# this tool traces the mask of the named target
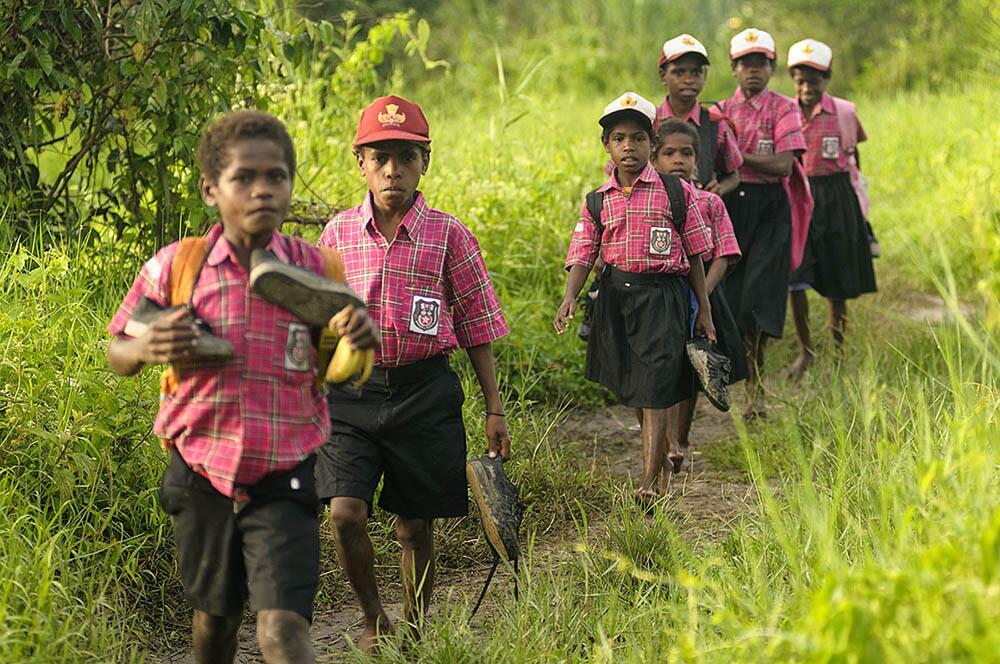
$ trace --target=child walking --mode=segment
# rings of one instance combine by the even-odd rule
[[[782,180],[792,175],[794,158],[806,148],[801,126],[801,116],[794,101],[767,88],[775,66],[775,47],[773,38],[765,31],[750,28],[732,38],[730,48],[731,66],[739,85],[733,96],[720,103],[723,113],[735,123],[738,143],[744,157],[738,188],[724,197],[743,258],[726,276],[726,297],[743,337],[749,374],[747,383],[749,403],[744,416],[751,418],[766,414],[761,374],[767,337],[780,338],[783,330],[792,254],[792,205]]]
[[[801,353],[787,371],[788,376],[798,380],[816,359],[809,328],[807,291],[810,286],[828,300],[830,329],[838,352],[842,351],[847,322],[847,301],[877,290],[867,227],[858,196],[852,184],[852,168],[856,169],[856,144],[867,139],[852,103],[826,93],[831,77],[832,50],[824,43],[810,38],[793,44],[788,55],[789,72],[795,85],[797,101],[802,118],[806,149],[802,159],[815,203],[802,264],[792,275],[789,296]]]
[[[721,352],[729,358],[731,364],[728,385],[746,379],[748,373],[741,336],[724,294],[722,282],[727,270],[740,260],[741,254],[728,213],[720,196],[706,190],[695,190],[695,203],[704,218],[712,236],[713,252],[703,257],[706,267],[706,284],[718,346]],[[674,175],[688,181],[694,176],[700,152],[699,134],[692,125],[675,118],[670,118],[659,124],[656,131],[656,140],[652,162],[657,172]],[[671,436],[675,438],[682,456],[670,459],[671,466],[664,465],[660,488],[667,489],[671,469],[675,472],[680,471],[680,463],[688,457],[690,432],[698,396],[697,385],[690,398],[671,407],[669,416]]]
[[[601,255],[606,265],[587,348],[586,377],[609,388],[624,405],[642,410],[643,476],[635,495],[640,502],[650,502],[658,496],[657,483],[665,455],[679,453],[668,443],[667,408],[690,397],[694,378],[684,352],[690,335],[691,291],[698,302],[696,333],[715,339],[701,256],[712,251],[711,236],[694,201],[694,188],[671,176],[659,176],[650,163],[655,105],[630,91],[609,103],[599,121],[602,128],[601,140],[614,165],[609,179],[588,196],[572,236],[565,267],[569,273],[565,293],[554,319],[555,331],[563,335],[576,310],[576,299],[596,258]]]
[[[462,416],[464,393],[447,357],[459,347],[466,349],[484,395],[488,455],[508,459],[510,442],[497,382],[491,343],[509,333],[474,234],[456,217],[430,207],[417,187],[430,162],[429,126],[419,105],[394,95],[375,99],[361,114],[353,146],[359,170],[368,184],[363,203],[334,217],[324,229],[318,245],[335,248],[343,255],[348,283],[364,298],[382,336],[370,380],[358,391],[335,387],[328,392],[333,429],[328,443],[321,448],[317,465],[318,494],[328,505],[339,560],[361,604],[365,625],[357,646],[366,652],[376,649],[378,635],[395,631],[381,603],[374,573],[374,551],[366,529],[378,483],[382,481],[379,506],[396,515],[396,533],[402,548],[401,567],[404,596],[404,618],[415,635],[431,599],[435,567],[433,520],[467,515],[466,434]]]
[[[266,662],[314,662],[309,630],[319,573],[318,503],[314,478],[315,451],[324,442],[329,429],[327,406],[316,380],[315,351],[310,344],[309,326],[284,309],[261,299],[248,287],[251,251],[265,247],[281,260],[324,275],[324,255],[313,246],[278,232],[289,205],[295,168],[295,151],[284,125],[271,115],[255,111],[235,111],[214,122],[202,136],[198,151],[202,197],[221,217],[202,240],[175,242],[159,251],[142,269],[110,324],[109,364],[118,375],[133,375],[149,364],[175,363],[172,386],[166,384],[153,429],[171,451],[160,489],[160,505],[172,518],[180,575],[186,598],[193,607],[193,646],[196,661],[203,663],[233,662],[244,604],[248,596],[257,614],[257,635]],[[363,310],[353,313],[347,338],[355,347],[371,347],[376,340]],[[178,299],[178,280],[186,278],[190,292]],[[150,319],[143,314],[173,307],[172,313]],[[202,251],[200,260],[185,257]]]
[[[740,182],[739,169],[744,161],[731,124],[715,105],[708,109],[702,106],[698,99],[705,84],[710,63],[704,45],[689,34],[682,34],[665,42],[662,47],[658,64],[660,79],[668,93],[657,109],[655,126],[670,118],[686,120],[696,128],[702,146],[698,158],[698,176],[694,182],[698,187],[722,196],[736,189]]]

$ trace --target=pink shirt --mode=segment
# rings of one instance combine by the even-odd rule
[[[719,103],[723,113],[735,124],[738,145],[742,152],[763,155],[770,155],[788,151],[805,151],[806,145],[802,131],[801,116],[796,101],[767,89],[749,99],[745,98],[741,89],[737,88],[733,96]],[[743,164],[739,170],[741,182],[748,184],[772,184],[781,182],[781,177],[764,174]]]
[[[603,234],[598,237],[597,228],[584,204],[572,236],[565,265],[566,270],[577,264],[591,269],[599,253],[608,264],[626,272],[687,274],[691,268],[686,256],[709,253],[712,249],[711,235],[694,201],[695,188],[683,181],[687,218],[678,242],[668,196],[659,176],[649,163],[635,181],[631,194],[626,194],[618,184],[616,170],[598,190],[604,192],[602,215]]]
[[[422,193],[418,192],[414,203],[403,219],[393,240],[388,242],[375,225],[370,192],[361,205],[340,213],[326,225],[318,242],[318,246],[335,247],[343,257],[348,284],[365,299],[370,317],[379,323],[382,344],[376,353],[376,364],[383,367],[396,367],[452,352],[458,347],[466,348],[492,342],[508,334],[509,330],[487,272],[477,240],[471,231],[457,218],[427,206]]]
[[[695,203],[704,218],[712,236],[713,248],[711,259],[727,258],[730,265],[738,262],[742,254],[736,238],[731,220],[722,198],[711,192],[695,189]]]
[[[718,122],[716,142],[716,158],[715,165],[716,175],[720,177],[735,171],[743,164],[743,156],[740,150],[730,122],[722,116],[714,107],[710,112],[710,120]],[[657,109],[655,126],[669,118],[674,117],[673,110],[669,104],[667,96]],[[697,101],[685,119],[696,127],[700,128],[701,116],[701,105]]]
[[[208,242],[214,242],[193,292],[192,305],[197,315],[208,323],[213,333],[231,341],[236,356],[222,367],[182,369],[176,392],[161,399],[154,425],[155,434],[171,441],[188,465],[208,479],[225,496],[234,496],[235,485],[252,485],[269,474],[294,468],[325,442],[329,428],[328,405],[316,382],[315,355],[309,328],[285,310],[258,297],[248,288],[248,276],[223,236],[221,223],[209,230]],[[170,305],[170,267],[179,245],[174,243],[160,250],[142,269],[107,329],[113,335],[123,335],[126,323],[143,296],[165,307]],[[268,247],[279,259],[324,274],[321,252],[307,243],[275,232]]]
[[[815,106],[808,118],[803,109],[799,107],[803,123],[803,131],[806,142],[806,151],[803,155],[803,165],[808,176],[822,176],[849,172],[848,155],[844,149],[845,143],[838,119],[836,106],[832,97],[824,92],[819,104]],[[859,119],[854,116],[851,121],[857,124],[857,142],[864,142],[867,138]]]

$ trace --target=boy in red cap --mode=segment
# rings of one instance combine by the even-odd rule
[[[682,34],[663,43],[658,64],[660,80],[668,92],[657,109],[655,127],[667,119],[673,117],[688,121],[697,129],[701,146],[697,167],[697,186],[720,196],[735,190],[740,181],[738,170],[743,163],[743,156],[738,147],[732,125],[715,105],[706,110],[697,100],[705,84],[709,59],[704,45],[689,34]]]
[[[417,187],[430,162],[429,126],[418,104],[390,95],[374,100],[361,114],[353,147],[367,189],[363,203],[334,217],[324,229],[318,245],[336,248],[344,258],[347,283],[365,299],[382,335],[372,375],[359,392],[334,386],[329,393],[333,429],[328,443],[321,448],[317,464],[318,495],[328,501],[339,560],[361,604],[365,625],[358,646],[367,652],[375,646],[378,633],[394,631],[380,601],[373,568],[373,550],[366,526],[379,480],[383,482],[378,505],[396,515],[396,532],[401,545],[405,620],[416,630],[430,601],[434,578],[433,519],[467,515],[466,438],[462,416],[463,392],[459,379],[449,366],[448,356],[459,347],[466,349],[484,395],[488,456],[509,458],[510,441],[496,379],[491,343],[509,333],[474,234],[457,218],[429,207]]]
[[[153,429],[171,451],[160,489],[160,505],[172,518],[179,570],[186,598],[194,608],[192,646],[198,663],[232,662],[236,654],[237,632],[248,596],[257,614],[257,634],[265,662],[314,662],[309,630],[319,573],[319,509],[314,476],[315,450],[324,443],[329,429],[327,406],[316,380],[315,352],[309,338],[310,323],[261,298],[250,287],[251,253],[264,247],[280,260],[324,275],[324,252],[278,231],[288,209],[295,169],[295,150],[284,125],[275,117],[258,111],[235,111],[214,122],[202,135],[198,151],[202,197],[222,218],[204,237],[174,243],[160,250],[143,267],[110,324],[109,365],[119,375],[135,375],[147,364],[183,363],[174,373],[175,384],[162,395]],[[376,342],[364,311],[357,310],[341,333],[355,346],[369,348]],[[177,310],[142,323],[142,313],[173,306]],[[187,271],[192,271],[186,294],[177,298]],[[178,258],[202,250],[199,261]]]
[[[749,402],[745,415],[749,418],[766,415],[761,375],[767,337],[780,338],[783,330],[793,250],[793,203],[787,192],[785,180],[793,173],[794,158],[806,148],[799,112],[793,100],[767,89],[775,67],[774,39],[767,32],[750,28],[733,37],[730,48],[731,66],[739,85],[734,95],[719,104],[723,112],[734,124],[744,162],[740,169],[740,186],[724,197],[743,257],[726,276],[725,293],[744,339],[749,373],[747,384]]]

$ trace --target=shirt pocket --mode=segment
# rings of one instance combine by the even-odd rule
[[[402,292],[403,296],[400,314],[396,319],[397,329],[401,335],[409,339],[443,340],[452,336],[453,332],[449,304],[444,295],[443,283],[441,278],[429,275],[412,275]]]
[[[665,210],[660,210],[644,215],[639,240],[642,244],[643,250],[646,255],[666,262],[674,253],[673,249],[676,243],[680,241],[674,224],[672,220]]]

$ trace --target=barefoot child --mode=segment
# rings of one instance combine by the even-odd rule
[[[186,597],[194,608],[193,647],[198,663],[232,662],[236,653],[237,631],[248,595],[257,614],[257,635],[266,662],[311,662],[314,658],[308,633],[319,572],[318,501],[314,488],[314,452],[324,441],[329,428],[326,403],[316,381],[315,351],[310,344],[309,327],[285,310],[263,300],[248,288],[251,251],[265,247],[281,260],[324,274],[324,256],[315,247],[277,232],[289,207],[295,164],[294,148],[282,122],[258,111],[235,111],[214,122],[202,136],[198,152],[202,198],[222,216],[204,238],[204,254],[190,283],[190,295],[178,303],[173,293],[180,267],[177,256],[191,241],[167,245],[145,264],[109,326],[113,339],[108,350],[109,364],[120,375],[135,375],[147,364],[177,363],[174,386],[162,396],[154,429],[171,451],[160,490],[160,505],[172,517],[180,574]],[[357,346],[373,346],[373,332],[362,311],[356,312],[348,339]],[[180,305],[174,312],[146,324],[139,322],[139,311]]]
[[[598,255],[607,263],[597,301],[587,351],[586,377],[609,388],[624,405],[642,410],[643,476],[635,497],[645,503],[657,497],[656,485],[665,455],[676,451],[668,449],[667,408],[690,397],[693,377],[684,352],[689,335],[691,290],[698,301],[697,333],[715,338],[700,255],[712,251],[711,236],[694,204],[694,188],[669,176],[659,177],[649,162],[655,106],[634,93],[626,93],[608,105],[601,118],[602,142],[614,165],[609,179],[587,198],[597,215],[585,203],[571,240],[565,267],[569,274],[564,297],[553,322],[557,333],[564,334],[576,310],[576,298]]]
[[[746,378],[747,370],[742,342],[738,328],[727,303],[721,282],[728,268],[739,261],[741,254],[725,205],[719,196],[706,190],[695,190],[695,202],[712,234],[713,251],[709,260],[706,256],[706,285],[719,349],[729,358],[731,365],[729,385]],[[698,133],[690,124],[671,117],[658,125],[652,163],[658,172],[671,174],[686,180],[692,178],[697,164],[700,147]],[[668,483],[670,470],[678,472],[680,463],[688,453],[690,431],[698,395],[696,388],[690,398],[670,408],[671,436],[675,438],[682,456],[671,459],[671,466],[665,465],[661,485],[664,489]]]
[[[789,298],[801,348],[800,355],[787,371],[791,378],[798,380],[814,361],[815,354],[810,335],[806,291],[810,286],[829,301],[829,323],[837,351],[841,352],[847,321],[847,300],[877,290],[866,222],[855,190],[852,186],[850,170],[857,143],[867,139],[851,103],[826,93],[831,75],[832,51],[825,43],[806,38],[789,49],[788,68],[795,85],[807,148],[803,156],[803,163],[815,201],[803,263],[793,275]]]
[[[372,376],[358,393],[334,387],[329,393],[332,421],[331,440],[321,448],[317,465],[319,498],[328,502],[338,557],[362,607],[365,626],[358,645],[365,652],[375,648],[378,634],[394,631],[381,603],[375,577],[373,548],[366,527],[379,481],[383,480],[379,506],[396,515],[396,533],[402,548],[401,570],[404,593],[404,619],[415,633],[430,602],[434,579],[433,519],[467,515],[466,435],[462,417],[463,392],[458,378],[449,366],[448,356],[460,346],[467,351],[484,395],[489,457],[509,458],[510,442],[496,380],[491,343],[509,333],[474,235],[459,219],[428,206],[417,185],[430,164],[429,126],[419,105],[393,95],[374,100],[362,113],[352,148],[368,188],[361,204],[336,216],[324,229],[319,245],[337,248],[344,258],[348,283],[365,299],[382,335]]]
[[[744,340],[749,373],[747,417],[763,416],[765,412],[764,395],[761,379],[767,337],[781,338],[783,329],[792,250],[792,208],[782,180],[792,174],[794,157],[805,148],[799,111],[791,99],[769,90],[767,86],[775,66],[775,43],[767,32],[750,28],[731,39],[730,53],[732,70],[739,84],[734,95],[720,103],[723,113],[733,121],[744,162],[740,170],[740,186],[724,198],[733,223],[742,258],[726,276],[726,296]]]
[[[730,122],[724,118],[716,105],[707,110],[699,103],[698,98],[705,84],[709,61],[705,47],[691,35],[683,34],[664,42],[658,64],[660,80],[669,92],[657,109],[656,126],[671,117],[687,120],[697,129],[702,147],[699,159],[699,176],[696,183],[698,187],[722,196],[734,190],[740,182],[738,169],[743,163],[743,157],[740,151]]]

